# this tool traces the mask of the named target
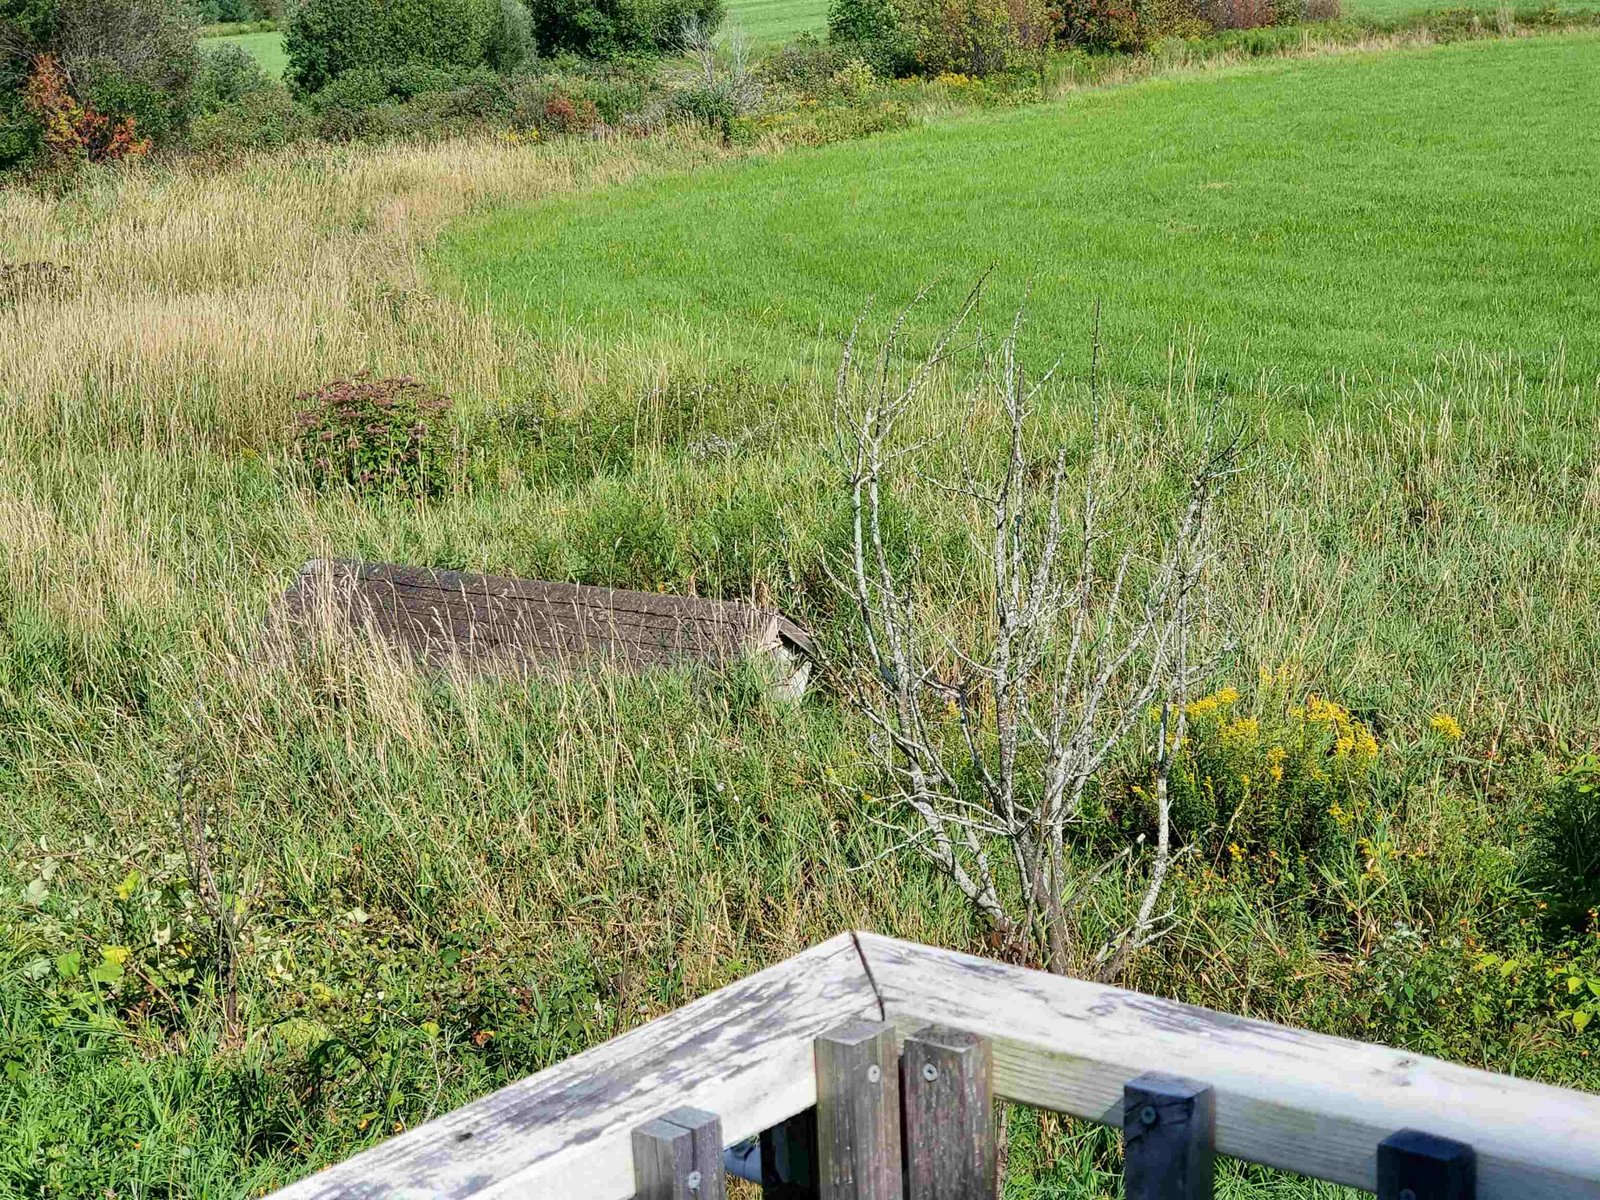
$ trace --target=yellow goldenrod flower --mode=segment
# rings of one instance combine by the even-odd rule
[[[1461,739],[1463,735],[1463,729],[1457,720],[1449,714],[1442,712],[1437,712],[1430,719],[1429,724],[1432,729],[1447,739],[1452,741]]]
[[[1230,686],[1196,700],[1185,706],[1185,714],[1191,720],[1217,713],[1220,708],[1236,703],[1240,697],[1238,690]]]

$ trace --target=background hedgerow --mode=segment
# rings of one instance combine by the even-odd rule
[[[285,33],[289,81],[301,94],[315,94],[353,70],[379,71],[458,70],[484,67],[503,72],[517,66],[531,53],[530,20],[520,0],[407,0],[379,3],[374,0],[302,0],[291,11]]]
[[[181,134],[187,117],[190,88],[200,64],[195,42],[197,19],[184,0],[7,0],[0,4],[0,172],[36,165],[41,156],[64,161],[126,157],[144,139],[165,144]]]

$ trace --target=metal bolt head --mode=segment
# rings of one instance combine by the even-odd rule
[[[1158,1114],[1156,1108],[1152,1105],[1147,1104],[1140,1109],[1139,1118],[1140,1123],[1146,1126],[1152,1126],[1158,1121]],[[1413,1196],[1412,1200],[1416,1200]]]
[[[700,1171],[690,1171],[685,1180],[689,1192],[698,1192],[702,1182],[702,1175]]]
[[[882,1074],[881,1069],[878,1065],[874,1064],[869,1066],[867,1073],[868,1082],[875,1084],[879,1082]]]
[[[930,1063],[923,1065],[921,1073],[925,1081],[932,1082],[938,1078],[938,1071],[935,1064]]]

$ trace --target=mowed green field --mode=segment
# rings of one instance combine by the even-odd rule
[[[865,296],[889,310],[940,277],[967,282],[992,265],[1004,295],[1032,280],[1034,321],[1077,360],[1087,353],[1087,313],[1100,300],[1107,344],[1130,382],[1165,376],[1168,347],[1197,334],[1207,340],[1205,357],[1247,392],[1269,371],[1274,388],[1332,397],[1375,380],[1427,372],[1436,356],[1467,346],[1515,353],[1537,375],[1561,359],[1572,378],[1592,380],[1600,369],[1600,238],[1599,38],[1577,36],[1327,59],[1083,94],[1067,102],[677,177],[486,218],[447,239],[443,262],[508,316],[536,327],[651,334],[693,324],[726,346],[786,360],[847,328]]]
[[[827,0],[733,0],[728,4],[722,32],[724,38],[737,29],[752,45],[775,45],[791,41],[803,33],[811,33],[825,38],[827,27]]]
[[[228,36],[209,40],[213,42],[227,42],[241,46],[257,59],[268,74],[274,77],[281,77],[286,69],[287,61],[284,49],[284,35],[279,32],[263,32]]]

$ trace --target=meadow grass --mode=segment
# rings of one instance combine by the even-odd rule
[[[976,949],[983,936],[949,888],[915,860],[892,856],[856,722],[825,685],[799,707],[776,706],[744,672],[503,682],[416,675],[382,654],[330,641],[300,660],[261,653],[261,617],[303,560],[331,554],[775,601],[826,635],[840,620],[825,568],[845,528],[829,407],[839,334],[874,291],[881,310],[936,270],[960,278],[999,249],[1023,202],[987,202],[988,224],[899,252],[849,238],[840,196],[892,217],[880,191],[908,155],[936,187],[982,160],[961,138],[977,128],[1023,159],[1062,126],[1095,164],[1095,138],[1195,86],[1216,110],[1270,126],[1272,97],[1314,96],[1335,124],[1371,90],[1457,97],[1496,80],[1496,55],[1527,70],[1535,95],[1561,100],[1564,63],[1600,43],[1570,38],[1473,56],[1459,48],[1157,82],[875,141],[848,153],[733,149],[686,130],[656,139],[307,149],[217,169],[165,163],[94,175],[68,194],[0,191],[7,258],[61,262],[73,272],[0,308],[0,1192],[249,1196],[514,1079],[850,925]],[[1397,211],[1449,235],[1443,212],[1498,212],[1515,247],[1531,238],[1504,196],[1536,206],[1556,242],[1541,291],[1494,247],[1475,247],[1520,306],[1465,305],[1489,333],[1472,348],[1423,282],[1409,308],[1392,282],[1344,332],[1346,391],[1326,390],[1333,355],[1290,330],[1244,354],[1229,344],[1250,311],[1198,344],[1179,309],[1105,316],[1110,358],[1098,400],[1130,522],[1148,521],[1215,392],[1256,464],[1226,501],[1216,624],[1240,640],[1222,678],[1253,694],[1257,668],[1293,664],[1295,687],[1345,699],[1378,730],[1383,751],[1365,811],[1299,892],[1258,862],[1186,863],[1173,892],[1184,920],[1127,981],[1163,994],[1595,1088],[1589,1047],[1547,1011],[1542,967],[1479,978],[1474,955],[1532,939],[1517,850],[1548,774],[1598,731],[1600,401],[1571,290],[1582,245],[1520,178],[1532,159],[1440,104],[1429,143],[1453,169],[1335,177],[1289,156],[1301,179],[1426,263],[1421,231],[1387,232]],[[414,374],[457,399],[466,459],[446,495],[424,502],[312,489],[285,449],[298,392],[361,369]],[[1012,1197],[1115,1195],[1115,1139],[1046,1117],[1014,1123]],[[1091,444],[1084,304],[1037,289],[1032,354],[1069,354],[1039,435],[1083,455]],[[243,905],[240,1029],[222,1021],[214,933],[186,879],[184,813],[199,807],[227,890]],[[975,623],[981,592],[972,514],[913,488],[906,511],[938,552],[928,604],[956,625]],[[1239,153],[1256,214],[1286,206],[1310,258],[1275,247],[1284,304],[1328,305],[1329,254],[1299,189],[1276,188]],[[954,372],[919,419],[932,469],[951,473],[976,452],[954,429],[972,401]],[[1159,187],[1135,170],[1161,157],[1133,140],[1087,195],[1133,194],[1146,236],[1161,232]],[[587,219],[642,257],[634,295],[678,312],[629,322]],[[1326,1197],[1338,1191],[1229,1164],[1224,1195]],[[1585,213],[1577,149],[1549,175],[1566,212]],[[1213,211],[1212,268],[1257,225]],[[1127,277],[1151,262],[1107,220],[1083,245],[1131,246]],[[1126,918],[1126,889],[1112,878],[1097,898],[1106,927]],[[856,171],[855,193],[822,188],[809,164]],[[640,241],[639,206],[662,217],[665,258]],[[728,241],[688,239],[672,195]],[[1397,312],[1416,326],[1420,356],[1383,334]],[[1172,139],[1172,180],[1193,180],[1195,148]],[[1439,708],[1466,726],[1459,743],[1429,732]],[[1223,124],[1188,123],[1201,150],[1227,138]],[[1010,270],[994,282],[1001,314],[1024,280]],[[1028,173],[989,165],[988,179],[1025,191]],[[770,237],[752,238],[758,193],[773,213]],[[766,282],[769,310],[753,309],[742,272]],[[843,239],[801,255],[814,223]],[[1463,136],[1502,154],[1450,157]],[[771,315],[769,345],[742,326]],[[811,189],[806,220],[785,195]]]
[[[280,78],[284,75],[287,65],[283,33],[270,31],[225,36],[211,40],[235,44],[243,48],[258,61],[266,74],[273,78]]]

